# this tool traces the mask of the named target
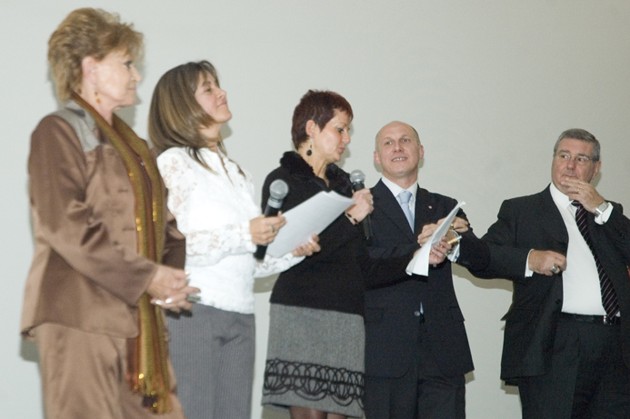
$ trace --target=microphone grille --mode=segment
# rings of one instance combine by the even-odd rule
[[[288,193],[289,189],[288,185],[285,181],[280,179],[276,179],[270,184],[269,191],[270,195],[273,199],[280,200],[284,199]]]
[[[353,170],[350,174],[349,178],[351,183],[362,183],[364,182],[366,177],[364,173],[360,170],[356,169],[358,170]]]

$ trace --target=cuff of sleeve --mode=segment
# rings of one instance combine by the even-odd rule
[[[292,255],[294,254],[290,253],[284,256],[286,258],[288,262],[290,267],[294,266],[303,261],[306,257],[304,256],[294,256]]]
[[[448,253],[447,258],[452,262],[456,262],[460,255],[460,243],[459,243]]]
[[[248,220],[240,224],[241,235],[243,242],[245,245],[246,250],[253,253],[256,249],[256,245],[253,242],[252,236],[250,230],[250,224],[249,220]]]
[[[533,250],[532,248],[528,253],[528,255],[526,261],[525,273],[525,277],[532,277],[534,273],[530,268],[529,270],[529,256]]]
[[[606,210],[602,213],[595,216],[595,219],[594,219],[597,224],[602,225],[606,223],[610,217],[611,214],[613,210],[613,206],[611,203]]]

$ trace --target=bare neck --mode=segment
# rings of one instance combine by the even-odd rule
[[[323,180],[327,181],[326,174],[326,168],[328,165],[324,159],[318,159],[315,155],[308,156],[306,152],[308,150],[302,148],[297,152],[304,160],[312,169],[315,175]]]

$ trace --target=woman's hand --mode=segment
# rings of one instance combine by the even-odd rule
[[[350,215],[350,217],[358,222],[360,222],[368,215],[373,211],[373,197],[369,189],[365,188],[354,192],[353,197],[354,204],[347,210],[346,209],[346,214]]]
[[[276,216],[270,216],[266,217],[262,215],[250,220],[250,233],[254,244],[259,245],[267,245],[273,241],[277,235],[280,228],[282,228],[286,223],[285,217],[280,213]]]
[[[292,253],[294,257],[309,256],[315,253],[320,252],[321,248],[319,244],[319,235],[312,235],[308,242],[301,245],[294,249]]]
[[[190,310],[193,306],[188,300],[189,296],[199,293],[199,289],[194,287],[188,286],[188,282],[184,271],[163,265],[159,265],[157,270],[152,279],[146,292],[152,297],[151,302],[165,309],[177,312],[184,310]]]

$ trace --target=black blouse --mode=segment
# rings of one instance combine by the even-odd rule
[[[318,235],[321,251],[307,258],[299,264],[280,274],[273,289],[270,299],[271,303],[320,309],[363,315],[364,309],[364,292],[366,288],[386,285],[410,278],[404,274],[404,270],[412,254],[402,257],[379,260],[370,259],[360,226],[354,225],[342,214]],[[289,185],[289,192],[283,202],[282,211],[287,211],[322,191],[334,191],[349,198],[353,195],[348,173],[331,163],[325,170],[329,185],[315,175],[310,165],[296,152],[286,152],[280,160],[280,167],[271,172],[266,178],[263,189],[263,208],[269,196],[269,185],[276,179],[283,179]]]

